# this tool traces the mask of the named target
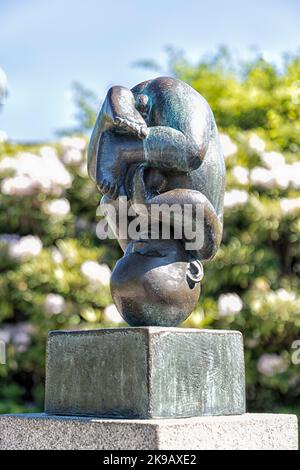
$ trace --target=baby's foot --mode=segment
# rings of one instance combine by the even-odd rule
[[[147,130],[147,125],[144,119],[135,107],[134,97],[131,91],[125,87],[115,86],[110,89],[108,93],[102,109],[102,113],[106,120],[105,130],[114,130],[118,132],[126,133],[142,139],[146,137],[148,133]]]
[[[119,189],[117,185],[108,180],[104,178],[101,183],[98,183],[97,187],[102,194],[105,195],[106,195],[113,199],[116,199],[118,195],[119,191]]]

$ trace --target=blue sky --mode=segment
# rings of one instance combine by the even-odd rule
[[[132,67],[132,63],[142,58],[153,58],[164,63],[165,59],[164,46],[169,45],[185,50],[190,60],[196,60],[205,54],[216,50],[221,43],[244,56],[255,46],[273,60],[278,60],[283,52],[296,52],[300,45],[299,31],[300,15],[300,0],[254,0],[250,1],[234,0],[108,0],[0,0],[0,65],[8,76],[10,95],[5,107],[0,114],[0,129],[5,130],[12,139],[27,140],[51,139],[55,130],[72,124],[73,109],[68,90],[73,80],[78,80],[102,97],[109,86],[119,84],[131,87],[140,81],[153,76],[153,72]]]

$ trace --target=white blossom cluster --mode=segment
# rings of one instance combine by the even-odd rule
[[[250,175],[250,180],[253,185],[259,187],[267,189],[272,189],[277,188],[282,189],[286,189],[290,187],[294,189],[300,189],[300,162],[295,162],[291,164],[284,163],[282,164],[278,164],[279,160],[276,160],[277,157],[274,158],[274,162],[270,162],[273,158],[266,154],[264,154],[264,163],[268,162],[269,168],[257,167],[251,170]],[[273,152],[268,153],[272,154]],[[272,167],[271,165],[274,163]]]
[[[109,304],[104,310],[103,316],[104,320],[108,323],[113,323],[117,324],[124,323],[124,321],[120,314],[119,313],[115,305],[113,304]]]
[[[281,210],[284,215],[298,213],[300,213],[300,197],[296,198],[282,198],[280,202],[280,206]]]
[[[288,367],[288,363],[280,356],[276,354],[263,354],[259,359],[257,363],[257,369],[261,374],[266,376],[268,377],[272,377],[278,374],[282,373],[286,371]]]
[[[61,139],[60,144],[63,149],[63,160],[66,165],[78,165],[82,163],[84,155],[84,152],[86,148],[86,140],[81,137],[65,137]]]
[[[91,285],[96,287],[97,285],[108,286],[110,285],[111,272],[110,268],[105,264],[100,264],[95,261],[85,261],[81,266],[81,271],[84,276]]]
[[[44,308],[47,314],[52,315],[57,315],[63,313],[65,309],[66,305],[65,299],[60,295],[58,294],[51,293],[49,294],[48,294],[44,302]]]
[[[271,290],[264,292],[263,297],[261,298],[257,297],[251,302],[251,306],[252,310],[258,314],[265,311],[267,305],[267,311],[271,312],[277,309],[280,313],[280,317],[282,321],[287,320],[289,316],[289,311],[300,312],[300,299],[294,291],[289,291],[283,288],[281,288],[275,291]]]
[[[233,189],[233,190],[225,192],[224,203],[224,208],[227,209],[233,209],[238,208],[243,206],[248,202],[249,198],[249,194],[247,191],[243,190]]]
[[[279,300],[283,302],[293,302],[297,300],[297,297],[295,293],[296,292],[290,291],[285,290],[287,289],[281,288],[274,292]]]
[[[265,151],[266,147],[266,144],[264,140],[260,138],[257,134],[252,134],[248,142],[249,148],[254,152],[258,154],[260,154]]]
[[[294,189],[300,189],[300,162],[296,162],[289,164],[287,163],[283,154],[273,151],[266,152],[266,143],[261,138],[254,133],[250,138],[248,143],[250,148],[259,155],[263,166],[252,169],[250,173],[250,180],[253,185],[259,187],[269,189],[279,188],[280,189],[286,189],[290,187]]]
[[[43,192],[50,195],[60,196],[64,190],[70,187],[72,183],[72,177],[64,165],[59,159],[56,151],[51,147],[45,146],[40,149],[40,154],[38,155],[31,153],[25,152],[13,157],[5,157],[0,163],[0,176],[9,172],[14,176],[4,178],[1,185],[1,190],[3,194],[14,196],[22,196],[33,195],[39,192]]]
[[[39,237],[31,235],[21,237],[18,235],[13,234],[11,235],[2,234],[0,237],[0,242],[5,243],[7,246],[9,256],[17,260],[23,261],[28,259],[34,257],[38,256],[42,250],[43,246],[41,241]]]
[[[64,260],[64,258],[61,252],[58,248],[54,247],[51,251],[51,255],[53,262],[57,264],[61,264]]]
[[[241,186],[247,186],[250,184],[256,187],[266,189],[300,189],[300,162],[287,163],[283,154],[273,151],[266,152],[266,142],[256,134],[252,134],[248,141],[248,145],[249,149],[259,155],[262,165],[256,167],[251,170],[245,167],[238,165],[232,168],[231,173],[234,181]],[[224,208],[229,209],[242,208],[249,200],[249,196],[248,191],[241,189],[232,189],[225,193]],[[299,212],[300,206],[300,198],[285,198],[280,201],[280,208],[283,215],[292,214]],[[229,156],[236,152],[235,145],[228,136],[221,134],[225,156]]]
[[[220,317],[235,316],[239,314],[242,310],[243,306],[243,302],[239,295],[235,293],[226,293],[228,294],[223,294],[219,297],[218,302],[218,307],[219,315]]]
[[[249,182],[249,170],[245,167],[239,166],[235,166],[232,171],[232,174],[236,182],[241,185],[247,185]]]
[[[228,135],[220,133],[219,136],[220,141],[223,152],[225,159],[236,154],[238,150],[238,148],[237,146]]]
[[[69,201],[65,198],[59,198],[48,202],[45,206],[45,211],[51,216],[55,218],[63,218],[70,214],[71,208]]]

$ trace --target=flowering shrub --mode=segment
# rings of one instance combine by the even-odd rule
[[[199,305],[184,325],[188,327],[238,329],[244,334],[249,410],[269,411],[292,407],[299,403],[300,385],[299,365],[292,362],[292,345],[300,336],[300,114],[300,109],[291,96],[292,83],[300,79],[300,60],[296,58],[288,63],[281,74],[270,64],[260,60],[245,69],[238,78],[215,61],[194,66],[180,60],[172,64],[174,74],[188,82],[203,94],[211,104],[219,126],[227,167],[223,243],[214,261],[206,266]],[[86,173],[86,138],[79,135],[63,138],[53,144],[29,146],[10,143],[0,135],[0,255],[0,338],[7,343],[7,366],[0,366],[0,412],[41,409],[43,401],[45,343],[48,330],[62,328],[93,328],[123,324],[112,301],[109,290],[109,280],[115,261],[121,254],[116,242],[98,240],[95,234],[96,210],[100,197]]]
[[[48,330],[63,328],[93,328],[122,322],[112,303],[109,288],[111,269],[117,256],[118,246],[109,247],[98,241],[95,233],[96,211],[100,196],[88,178],[86,170],[86,149],[87,141],[85,137],[76,136],[63,138],[52,145],[42,146],[31,146],[19,145],[4,141],[0,143],[0,208],[0,339],[7,344],[7,365],[0,367],[0,412],[43,408],[45,344]]]
[[[293,342],[300,338],[300,115],[300,108],[292,97],[293,84],[300,79],[300,58],[291,58],[281,73],[275,67],[260,58],[235,74],[225,66],[222,55],[217,60],[192,66],[179,57],[173,64],[173,71],[180,78],[188,82],[206,97],[213,109],[220,130],[227,170],[227,185],[225,197],[224,230],[223,243],[213,263],[207,265],[199,306],[187,322],[185,326],[239,329],[244,334],[247,381],[248,406],[250,410],[268,411],[279,409],[288,410],[292,407],[299,407],[300,383],[300,366],[293,363]]]

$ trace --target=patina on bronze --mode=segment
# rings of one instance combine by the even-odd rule
[[[200,285],[203,275],[202,263],[211,260],[218,250],[222,234],[225,175],[224,159],[218,137],[217,127],[211,109],[203,97],[187,84],[174,78],[161,77],[140,83],[131,90],[118,86],[112,87],[108,92],[97,119],[90,142],[88,157],[89,174],[103,195],[102,203],[110,204],[118,210],[119,197],[127,196],[129,205],[143,204],[150,215],[152,204],[169,206],[202,205],[204,217],[204,245],[198,250],[187,250],[187,240],[152,238],[142,233],[138,239],[119,237],[119,243],[125,254],[117,263],[112,275],[111,284],[112,296],[121,315],[131,326],[176,326],[186,319],[196,305],[200,294]],[[164,215],[162,211],[160,223],[164,224]],[[172,223],[175,231],[176,223],[175,217]],[[195,217],[193,210],[190,218]]]

